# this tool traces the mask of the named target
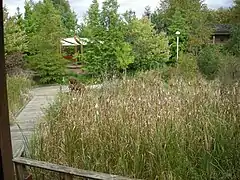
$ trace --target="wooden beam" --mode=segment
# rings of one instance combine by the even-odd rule
[[[14,175],[12,159],[12,148],[11,143],[10,126],[9,119],[8,104],[7,95],[6,78],[5,61],[4,40],[3,18],[3,0],[0,0],[1,7],[0,8],[0,179],[3,180],[14,180]]]
[[[83,44],[81,44],[81,53],[83,57]]]
[[[70,179],[74,176],[83,178],[99,180],[131,180],[130,178],[114,175],[102,173],[90,171],[78,169],[60,165],[39,161],[34,160],[20,157],[18,157],[13,160],[15,164],[26,166],[33,167],[50,171],[58,173],[63,174],[69,179]]]

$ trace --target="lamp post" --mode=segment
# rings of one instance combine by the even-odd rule
[[[177,38],[177,61],[178,63],[179,55],[179,38],[180,32],[178,31],[176,32]]]

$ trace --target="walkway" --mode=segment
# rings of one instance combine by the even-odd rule
[[[55,97],[60,90],[60,86],[51,86],[47,87],[43,87],[37,88],[32,90],[32,99],[26,106],[18,116],[16,119],[16,123],[12,126],[11,127],[11,134],[12,144],[13,154],[14,156],[18,156],[21,152],[23,150],[24,144],[26,144],[30,138],[34,131],[35,125],[36,125],[38,120],[44,115],[43,113],[43,109],[47,107],[50,103],[52,103]],[[63,86],[63,91],[67,91],[67,86]]]

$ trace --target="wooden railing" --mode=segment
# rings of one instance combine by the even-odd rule
[[[45,170],[63,175],[63,180],[73,180],[74,177],[76,177],[84,179],[105,180],[130,180],[132,179],[120,176],[108,174],[95,172],[91,171],[83,170],[78,169],[60,165],[45,162],[39,161],[34,160],[21,157],[18,157],[13,160],[15,166],[16,176],[17,180],[32,180],[32,178],[31,174],[27,173],[26,168],[26,167],[37,168],[43,170]]]

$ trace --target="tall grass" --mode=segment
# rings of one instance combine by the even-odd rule
[[[29,93],[29,91],[31,88],[32,83],[30,79],[26,76],[22,75],[17,75],[19,76],[11,76],[7,77],[7,81],[8,99],[10,115],[11,120],[13,120],[14,116],[25,104],[29,99],[30,98]]]
[[[40,160],[72,166],[78,168],[122,175],[134,178],[152,179],[240,179],[240,173],[240,124],[239,85],[237,84],[228,89],[227,93],[221,95],[218,83],[214,82],[209,83],[200,79],[194,82],[185,82],[180,79],[172,79],[169,85],[165,84],[158,73],[150,72],[136,78],[124,81],[114,87],[97,90],[88,90],[82,94],[60,95],[57,101],[48,109],[47,113],[31,143],[30,157]]]

